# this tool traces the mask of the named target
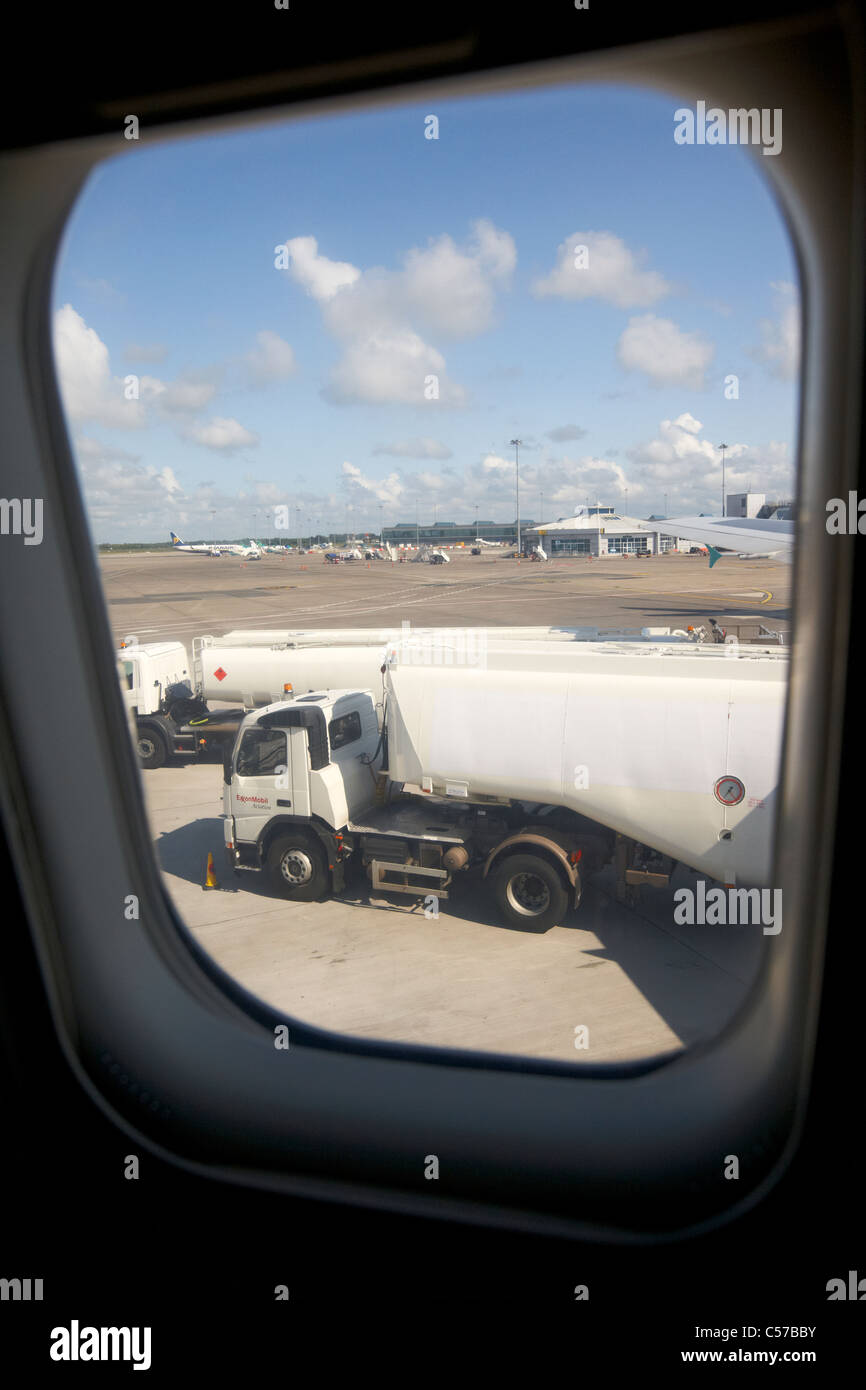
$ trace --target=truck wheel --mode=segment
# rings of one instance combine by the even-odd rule
[[[266,869],[273,891],[297,901],[313,901],[323,896],[328,886],[328,869],[323,849],[316,840],[299,832],[283,834],[274,839],[268,850],[266,858]]]
[[[491,875],[493,892],[502,915],[510,925],[543,931],[561,923],[568,910],[569,898],[560,872],[545,858],[530,854],[513,854],[505,857],[494,868]]]
[[[161,735],[152,728],[148,727],[139,729],[138,733],[137,748],[140,766],[143,768],[152,769],[161,767],[166,763],[167,751],[165,742]]]

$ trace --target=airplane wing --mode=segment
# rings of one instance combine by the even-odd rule
[[[699,517],[670,518],[650,524],[643,524],[641,529],[658,531],[666,535],[695,541],[706,546],[710,555],[710,568],[722,557],[722,551],[777,556],[789,564],[792,558],[796,523],[792,521],[767,519]]]

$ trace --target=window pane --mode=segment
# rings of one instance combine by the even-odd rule
[[[779,752],[788,676],[791,518],[796,514],[800,302],[795,252],[754,150],[676,138],[683,98],[625,87],[561,86],[263,124],[247,131],[148,145],[105,163],[85,189],[68,228],[54,291],[58,375],[117,642],[135,636],[141,772],[168,887],[205,948],[246,986],[289,1015],[350,1033],[583,1063],[657,1055],[714,1037],[738,1011],[773,944],[773,922],[712,919],[706,894],[756,888],[768,893]],[[220,754],[243,712],[294,699],[291,794],[253,797],[221,821]],[[303,905],[289,895],[295,872],[268,878],[270,818],[343,844],[345,877]],[[289,758],[285,732],[247,728],[234,776],[271,777]],[[225,843],[244,856],[233,895],[200,897],[196,867]],[[168,691],[187,680],[194,697],[172,703]]]

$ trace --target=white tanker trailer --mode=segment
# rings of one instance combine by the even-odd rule
[[[411,629],[407,623],[404,629],[368,629],[359,633],[342,629],[292,634],[238,633],[219,638],[194,638],[193,674],[197,692],[203,701],[239,702],[248,708],[272,703],[288,695],[324,689],[367,688],[381,691],[381,666],[401,651],[404,660],[427,666],[483,666],[491,649],[520,640],[531,652],[540,653],[545,646],[565,646],[599,640],[599,629],[507,628],[445,628]],[[639,632],[614,634],[621,640],[646,644],[689,644],[687,633],[670,633],[670,629],[646,629]],[[258,640],[269,635],[274,641]]]
[[[724,882],[766,886],[770,869],[774,799],[777,786],[788,670],[783,649],[689,646],[678,650],[605,644],[566,648],[516,643],[489,650],[485,669],[428,670],[412,662],[411,652],[394,655],[388,674],[388,770],[390,778],[430,794],[469,800],[513,800],[516,786],[521,801],[565,807]]]

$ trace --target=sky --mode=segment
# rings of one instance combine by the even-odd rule
[[[53,285],[54,352],[66,417],[95,542],[167,541],[170,528],[187,541],[274,536],[276,508],[290,508],[287,536],[380,530],[382,523],[515,519],[515,438],[519,438],[520,518],[550,522],[596,500],[636,517],[721,511],[721,442],[726,444],[726,491],[760,491],[775,500],[794,496],[801,307],[793,248],[759,149],[675,142],[677,96],[628,87],[564,86],[267,123],[246,130],[172,141],[130,142],[92,173],[66,227]]]

